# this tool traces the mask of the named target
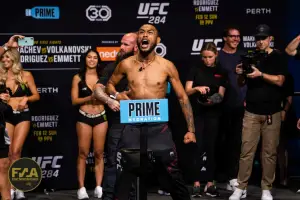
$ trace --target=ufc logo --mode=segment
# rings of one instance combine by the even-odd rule
[[[192,55],[200,55],[200,52],[202,48],[204,43],[211,42],[212,42],[217,46],[219,45],[217,44],[222,42],[222,39],[195,39],[193,43],[192,50],[191,56]],[[217,47],[217,48],[218,52],[221,48],[222,47]]]
[[[165,10],[165,6],[166,7],[170,5],[170,3],[140,3],[138,11],[138,15],[154,15],[155,10],[157,13],[158,11],[158,15],[166,15],[169,13]]]
[[[33,160],[38,163],[41,168],[44,169],[45,169],[47,165],[50,166],[55,169],[55,168],[59,168],[62,166],[57,162],[63,158],[63,156],[45,156],[43,157],[32,157]]]
[[[117,170],[123,171],[122,170],[121,162],[122,156],[123,155],[119,152],[117,152]]]

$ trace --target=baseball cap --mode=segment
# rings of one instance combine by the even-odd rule
[[[261,36],[266,37],[271,35],[270,32],[270,27],[268,25],[264,24],[261,24],[256,27],[256,32],[255,36]]]

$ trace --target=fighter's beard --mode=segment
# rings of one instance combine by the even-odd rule
[[[134,51],[133,51],[126,53],[122,55],[120,54],[117,55],[116,60],[116,64],[118,64],[123,60],[129,57],[134,55]]]
[[[142,50],[140,46],[139,47],[139,54],[143,57],[145,58],[146,57],[151,53],[153,52],[156,46],[156,44],[152,45],[154,46],[151,46],[149,50],[145,51]]]

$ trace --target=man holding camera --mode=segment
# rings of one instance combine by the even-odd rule
[[[246,95],[246,107],[243,122],[242,143],[239,167],[238,181],[239,185],[229,199],[232,200],[238,200],[246,197],[247,193],[246,189],[252,170],[254,156],[261,136],[262,136],[262,150],[261,154],[262,170],[262,179],[261,183],[262,191],[262,200],[273,200],[272,194],[270,192],[275,176],[276,160],[277,148],[279,141],[281,121],[281,104],[282,86],[285,80],[285,76],[287,69],[283,54],[279,51],[271,48],[270,45],[272,38],[269,26],[262,24],[257,27],[255,36],[257,51],[262,52],[266,52],[266,56],[261,56],[262,53],[256,53],[257,58],[255,63],[251,65],[252,72],[245,73],[245,66],[242,64],[237,65],[236,71],[240,85],[247,84],[248,89]]]

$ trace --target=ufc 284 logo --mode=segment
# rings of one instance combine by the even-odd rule
[[[217,47],[218,52],[220,49],[221,51],[221,47],[217,46],[222,43],[223,40],[221,39],[195,39],[193,43],[191,55],[200,55],[200,52],[204,44],[205,43],[209,42],[213,42]]]
[[[165,2],[163,3],[140,3],[138,11],[138,15],[137,18],[140,19],[148,19],[148,23],[153,24],[160,24],[160,23],[164,24],[166,21],[166,15],[168,14],[167,7],[171,6],[170,5],[170,3]]]
[[[110,8],[108,6],[104,5],[90,5],[86,10],[86,17],[91,21],[107,21],[111,18],[112,14],[112,12]]]
[[[47,178],[58,177],[59,175],[60,170],[61,166],[61,162],[63,158],[63,156],[43,156],[41,157],[33,157],[32,160],[36,161],[41,168],[42,170],[42,178]]]

